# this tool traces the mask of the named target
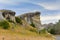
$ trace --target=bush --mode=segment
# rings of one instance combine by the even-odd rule
[[[56,34],[57,31],[58,33],[57,29],[58,25],[57,27],[55,24],[53,26],[49,26],[47,29],[47,31],[51,34]]]
[[[41,30],[40,29],[39,33],[47,33],[47,30],[45,28]]]
[[[17,23],[22,24],[22,20],[20,18],[16,17],[15,18]]]
[[[0,26],[4,29],[8,29],[10,26],[8,22],[8,21],[3,20],[5,21],[0,21]]]
[[[8,20],[8,22],[15,23],[14,21],[10,20]]]
[[[55,32],[55,29],[50,29],[49,33],[53,34],[57,34]]]
[[[35,24],[32,22],[30,25],[35,28]]]

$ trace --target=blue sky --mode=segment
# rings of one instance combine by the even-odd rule
[[[51,23],[56,23],[60,18],[60,0],[0,0],[0,9],[7,9],[12,10],[16,12],[16,15],[20,15],[24,13],[29,12],[40,11],[41,13],[41,23],[43,24],[47,23],[45,24],[49,23],[53,22]]]

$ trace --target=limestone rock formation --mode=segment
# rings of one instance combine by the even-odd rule
[[[39,29],[40,29],[41,25],[40,18],[40,14],[42,13],[38,12],[33,12],[29,13],[26,13],[19,16],[18,17],[22,19],[23,20],[24,20],[29,24],[31,24],[33,22],[36,28]]]
[[[3,20],[5,18],[2,16],[2,12],[0,12],[0,20]]]
[[[0,10],[0,20],[4,19],[14,21],[15,23],[15,12],[10,10],[6,10],[2,9],[4,10]]]

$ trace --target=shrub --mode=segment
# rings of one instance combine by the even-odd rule
[[[5,21],[0,21],[0,26],[4,29],[8,29],[10,26],[8,22],[8,21],[3,20]]]
[[[35,28],[35,25],[32,21],[30,25]]]
[[[55,29],[50,29],[49,33],[53,34],[57,34],[55,32]]]
[[[47,31],[45,28],[41,30],[40,29],[39,33],[46,33]]]
[[[52,34],[56,34],[56,30],[55,27],[51,26],[53,27],[49,27],[47,30],[48,32]]]
[[[16,17],[15,18],[17,23],[22,24],[22,20],[20,18]]]
[[[8,22],[15,23],[14,21],[10,20],[8,20]]]

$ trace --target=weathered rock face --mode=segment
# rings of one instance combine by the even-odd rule
[[[2,12],[0,12],[0,20],[3,20],[5,18],[2,16]]]
[[[15,12],[14,12],[10,10],[0,10],[0,16],[1,18],[0,19],[4,19],[14,21],[15,23]]]
[[[35,27],[39,29],[41,27],[40,16],[40,12],[31,12],[33,13],[28,13],[18,16],[20,18],[23,20],[24,20],[29,24],[31,24],[33,22],[35,26]]]

